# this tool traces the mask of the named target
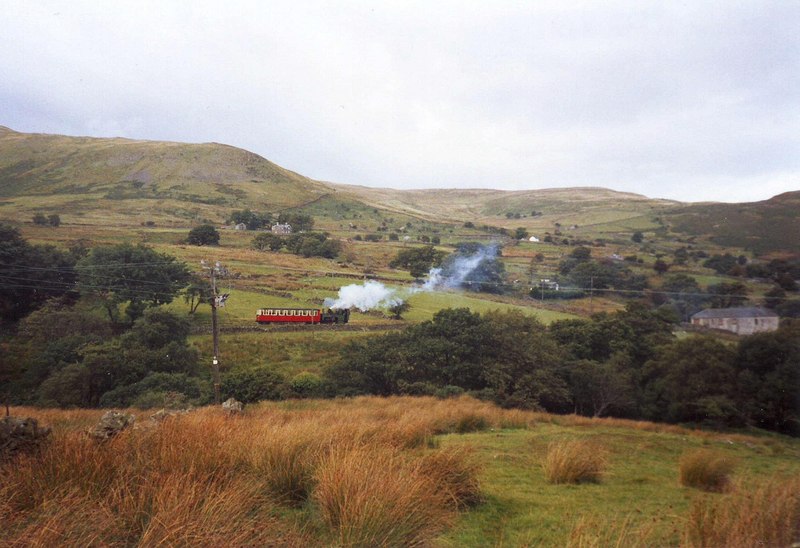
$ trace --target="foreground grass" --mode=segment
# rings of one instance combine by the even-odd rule
[[[82,433],[100,417],[101,411],[13,409],[15,415],[33,415],[54,428],[53,442],[40,456],[26,457],[0,469],[0,544],[13,546],[76,545],[284,545],[387,546],[410,545],[459,546],[679,546],[750,545],[794,538],[800,503],[800,453],[800,442],[778,436],[752,436],[699,432],[668,425],[503,410],[468,398],[449,400],[403,397],[269,403],[250,406],[242,416],[226,417],[218,409],[204,408],[153,427],[129,431],[106,444],[97,445]],[[702,450],[740,462],[733,475],[734,487],[723,494],[709,493],[679,484],[680,457]],[[604,472],[592,482],[576,484],[549,483],[543,465],[552,447],[602,447]]]

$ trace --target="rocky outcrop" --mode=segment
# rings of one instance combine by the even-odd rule
[[[135,421],[135,416],[115,411],[109,411],[104,414],[98,423],[88,432],[91,437],[103,441],[111,438],[115,436],[125,429],[133,425]]]
[[[233,398],[229,398],[229,399],[222,403],[222,407],[228,414],[233,415],[242,413],[244,405],[240,402]]]
[[[21,418],[10,416],[0,419],[0,460],[7,458],[21,452],[28,452],[39,448],[48,438],[52,430],[47,427],[40,427],[37,420],[32,418]]]

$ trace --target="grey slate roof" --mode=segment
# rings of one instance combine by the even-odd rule
[[[715,318],[751,318],[778,317],[778,314],[768,309],[757,307],[741,307],[737,308],[728,308],[706,309],[693,315],[692,318],[702,319]]]

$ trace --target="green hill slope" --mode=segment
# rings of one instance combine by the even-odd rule
[[[670,212],[666,219],[672,224],[673,230],[695,236],[706,236],[719,245],[729,247],[738,247],[750,250],[759,255],[778,253],[788,253],[800,256],[800,191],[781,194],[765,201],[739,204],[698,204],[676,209]]]
[[[146,211],[152,216],[202,217],[217,218],[205,205],[230,209],[247,207],[273,211],[309,203],[333,191],[330,187],[282,168],[253,153],[217,143],[191,144],[120,139],[103,139],[20,133],[0,127],[0,198],[25,210],[36,208],[87,215],[91,212],[114,211],[120,220]],[[194,209],[186,204],[198,205]]]

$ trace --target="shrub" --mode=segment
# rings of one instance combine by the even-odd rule
[[[601,480],[607,466],[607,460],[604,451],[595,444],[587,441],[558,441],[550,444],[544,461],[542,465],[547,481],[553,484],[576,483],[595,483]]]
[[[283,398],[285,390],[285,381],[281,375],[267,369],[261,368],[260,369],[233,371],[223,377],[221,387],[223,398],[233,397],[244,403],[249,403],[264,400],[275,400]]]
[[[688,487],[692,487],[711,492],[722,492],[727,488],[730,482],[730,477],[735,467],[735,462],[730,458],[713,450],[702,449],[682,455],[680,461],[679,472],[680,484]]]
[[[209,224],[204,224],[191,229],[187,238],[187,243],[200,246],[205,245],[218,245],[220,238],[220,234],[214,226]]]
[[[786,481],[773,481],[753,489],[737,488],[731,496],[718,500],[711,500],[707,497],[697,499],[691,507],[687,524],[681,544],[688,547],[731,546],[794,546],[800,537],[800,476]]]
[[[322,397],[325,392],[326,385],[325,381],[316,374],[305,371],[299,373],[290,380],[289,385],[292,395],[302,398]]]

